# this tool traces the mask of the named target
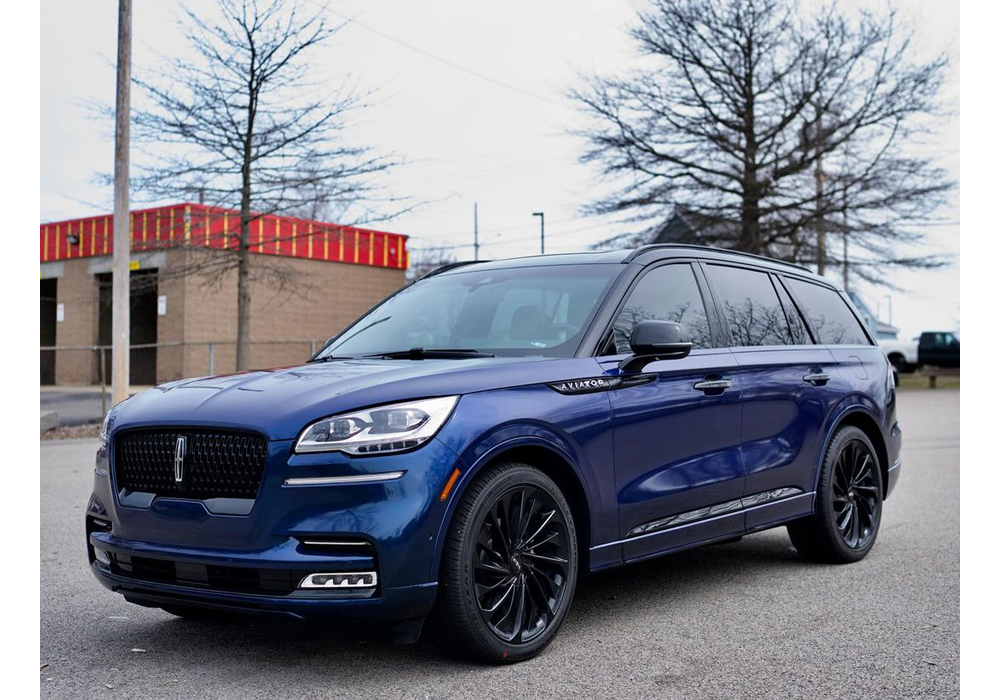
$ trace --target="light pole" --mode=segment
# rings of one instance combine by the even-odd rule
[[[474,249],[474,260],[479,261],[479,246],[480,248],[478,232],[478,203],[474,201],[474,241],[473,245]]]
[[[544,254],[545,250],[544,239],[544,212],[533,212],[533,216],[540,217],[541,231],[541,254]]]

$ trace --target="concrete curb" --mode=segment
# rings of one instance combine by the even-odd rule
[[[59,416],[57,412],[53,411],[41,411],[40,416],[40,432],[43,433],[50,429],[59,425]]]

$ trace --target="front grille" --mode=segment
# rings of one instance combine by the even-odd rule
[[[262,436],[247,432],[218,430],[174,428],[126,431],[116,436],[114,465],[117,488],[124,490],[200,500],[214,498],[256,498],[262,478],[267,456],[267,440]],[[185,438],[184,456],[179,471],[176,462],[178,440],[181,436]]]
[[[123,554],[111,554],[111,569],[113,573],[135,579],[227,592],[272,595],[286,595],[295,591],[306,572],[284,569],[268,569],[196,564]]]

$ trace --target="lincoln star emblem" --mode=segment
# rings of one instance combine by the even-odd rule
[[[186,452],[186,436],[178,436],[176,442],[174,464],[174,476],[176,484],[182,484],[184,475],[184,459]]]

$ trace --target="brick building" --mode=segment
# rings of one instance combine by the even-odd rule
[[[185,203],[131,212],[131,383],[150,384],[235,369],[237,299],[235,269],[220,273],[199,262],[221,257],[237,247],[238,212],[195,204]],[[267,367],[303,362],[311,350],[404,283],[408,259],[405,235],[280,216],[262,216],[251,222],[251,254],[270,258],[250,267],[278,271],[251,282],[251,367]],[[40,224],[41,348],[41,370],[43,384],[96,384],[110,375],[110,352],[97,349],[111,344],[112,215]],[[103,372],[99,358],[105,355]]]

